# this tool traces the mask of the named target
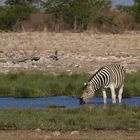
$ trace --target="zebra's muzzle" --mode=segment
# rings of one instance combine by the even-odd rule
[[[80,100],[80,105],[81,105],[85,104],[85,100],[84,102],[83,98],[79,98]]]

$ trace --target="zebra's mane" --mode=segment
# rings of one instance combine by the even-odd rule
[[[102,67],[98,70],[94,73],[94,74],[88,81],[89,83],[92,79],[92,77],[93,79],[95,75],[99,73],[98,72],[104,68],[105,67]],[[89,84],[87,84],[83,86],[83,89],[86,89],[88,85]]]
[[[94,75],[87,81],[90,82],[100,71],[106,67],[110,66],[111,65],[107,65],[102,67],[101,68],[94,73]],[[113,65],[119,65],[120,67],[120,64],[110,64]],[[122,67],[121,65],[122,69],[124,69],[123,65]]]
[[[102,67],[98,70],[94,73],[94,75],[87,81],[90,82],[101,70],[105,67]]]

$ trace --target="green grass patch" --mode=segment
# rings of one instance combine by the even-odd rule
[[[136,73],[127,74],[125,82],[124,92],[126,95],[127,96],[140,96],[140,72],[134,72]]]
[[[52,96],[69,96],[80,97],[82,93],[83,89],[83,83],[87,81],[89,79],[90,75],[84,74],[75,74],[71,75],[61,74],[56,76],[49,74],[38,72],[29,72],[23,73],[14,73],[4,74],[0,74],[0,96],[3,97],[16,97],[23,98]],[[127,74],[127,76],[125,84],[124,92],[123,96],[126,97],[136,96],[140,96],[140,72],[136,72],[138,73]],[[96,95],[100,96],[99,91]]]
[[[4,129],[29,130],[33,130],[37,128],[39,128],[43,130],[83,130],[94,129],[101,130],[99,129],[112,130],[117,130],[121,129],[128,130],[130,129],[135,130],[140,130],[140,108],[138,107],[130,107],[123,105],[119,106],[107,106],[106,109],[100,109],[102,108],[92,106],[92,107],[70,108],[57,108],[35,109],[0,109],[0,129]]]
[[[77,97],[81,95],[82,91],[83,82],[87,80],[87,75],[85,74],[75,74],[70,76],[68,75],[63,74],[56,76],[43,73],[35,72],[29,72],[25,73],[14,73],[16,74],[11,73],[4,75],[6,74],[0,74],[0,96],[3,97],[18,97],[22,98],[31,97],[36,97],[55,96],[64,96],[62,95],[69,96],[75,96]]]

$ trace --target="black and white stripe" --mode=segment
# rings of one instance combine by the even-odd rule
[[[124,67],[119,64],[111,64],[113,65],[108,65],[104,67],[103,67],[96,72],[89,80],[86,85],[84,92],[81,98],[80,102],[83,103],[88,99],[92,97],[93,97],[95,91],[101,88],[103,93],[104,103],[106,103],[106,93],[105,89],[110,88],[112,96],[112,102],[115,103],[116,103],[116,99],[115,90],[117,88],[119,88],[119,95],[118,93],[119,102],[121,102],[122,95],[124,83],[125,76],[125,72]]]

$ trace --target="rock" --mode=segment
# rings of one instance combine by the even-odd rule
[[[34,60],[32,63],[32,66],[36,65],[36,62]]]
[[[67,72],[71,72],[70,68],[69,70],[68,68]]]
[[[59,60],[58,57],[58,52],[59,51],[55,50],[54,55],[51,55],[50,58],[53,58],[51,59],[56,61]]]
[[[140,68],[140,58],[139,54],[133,54],[126,55],[127,53],[122,52],[122,54],[116,53],[111,53],[110,52],[109,57],[107,53],[105,55],[101,54],[93,53],[95,52],[88,53],[82,52],[84,53],[78,53],[78,55],[75,51],[71,52],[67,51],[68,52],[59,52],[59,56],[57,50],[55,49],[51,55],[50,53],[52,52],[48,50],[46,51],[39,52],[35,50],[33,52],[30,50],[26,50],[26,53],[24,50],[20,50],[4,52],[0,52],[0,71],[8,71],[17,69],[22,70],[26,69],[33,70],[34,70],[34,68],[38,70],[46,70],[49,72],[53,71],[57,73],[64,71],[70,74],[74,72],[84,72],[88,73],[93,74],[96,69],[98,70],[100,67],[108,64],[121,62],[128,71],[129,72],[134,71],[138,71]]]
[[[54,55],[51,55],[50,58],[53,58],[51,59],[57,61],[58,59],[58,57]]]
[[[42,129],[38,128],[34,130],[37,132],[40,132],[41,130]]]
[[[56,136],[60,136],[61,134],[61,132],[60,131],[57,131],[53,132],[53,135]]]
[[[1,58],[0,61],[2,63],[6,63],[8,60],[5,58]]]
[[[54,66],[50,64],[46,66],[49,68],[52,68]]]
[[[0,50],[0,53],[4,53],[4,51]]]
[[[31,61],[38,61],[40,58],[40,56],[31,56]]]
[[[79,131],[73,131],[72,130],[71,135],[79,135]]]
[[[21,57],[23,58],[18,58],[13,60],[14,65],[16,63],[25,62],[30,59],[27,57]]]
[[[51,138],[51,136],[47,135],[44,137],[44,140],[47,140]]]
[[[80,64],[76,64],[75,67],[81,67]]]

